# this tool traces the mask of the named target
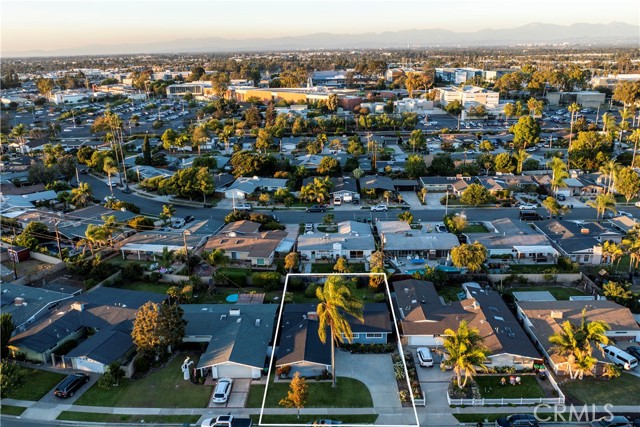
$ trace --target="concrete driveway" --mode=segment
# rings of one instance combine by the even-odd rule
[[[336,375],[360,380],[368,387],[372,397],[374,407],[377,412],[389,412],[389,410],[400,409],[402,406],[399,400],[397,384],[395,379],[392,360],[390,354],[351,354],[344,351],[336,350]]]
[[[212,401],[213,397],[213,393],[215,390],[215,386],[209,403],[209,408],[244,408],[247,398],[251,381],[250,379],[234,379],[232,389],[228,399],[226,403],[215,403]]]

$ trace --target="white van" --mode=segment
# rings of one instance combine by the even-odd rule
[[[604,346],[603,348],[606,355],[608,359],[618,366],[628,370],[634,369],[638,364],[638,360],[634,357],[622,350],[614,346]]]
[[[339,196],[335,196],[333,200],[334,205],[337,206],[341,205],[342,201],[341,197]]]

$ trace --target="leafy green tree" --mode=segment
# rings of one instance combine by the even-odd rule
[[[504,152],[496,155],[494,159],[494,166],[496,172],[507,173],[511,173],[516,169],[512,156],[508,153]]]
[[[480,242],[475,242],[471,244],[465,244],[452,248],[451,253],[451,258],[454,265],[459,268],[466,268],[471,272],[476,272],[480,270],[487,257],[487,250]]]
[[[173,151],[173,148],[176,143],[178,136],[176,132],[172,129],[170,128],[165,131],[161,137],[161,141],[163,142],[163,147],[166,151],[167,150]]]
[[[32,221],[26,226],[20,234],[16,237],[15,242],[17,245],[29,248],[32,250],[35,250],[41,240],[46,240],[49,235],[48,229],[46,225],[40,222],[36,221]]]
[[[119,381],[125,376],[125,372],[122,369],[119,362],[115,361],[108,365],[104,373],[97,383],[99,387],[103,389],[110,390],[119,385]]]
[[[476,206],[483,204],[489,203],[493,198],[487,189],[481,184],[473,183],[468,186],[464,191],[459,200],[463,203],[468,204]]]
[[[459,100],[455,100],[450,102],[444,107],[444,110],[448,113],[452,115],[457,116],[462,112],[463,108],[462,104]]]
[[[329,192],[332,186],[332,184],[328,177],[321,178],[319,177],[314,177],[312,182],[309,183],[301,188],[299,194],[300,199],[310,202],[315,201],[319,203],[325,203],[329,198]]]
[[[304,408],[308,399],[308,386],[306,383],[305,378],[300,377],[300,373],[296,372],[290,384],[290,388],[286,397],[280,400],[279,405],[289,408],[297,408],[297,417],[300,418],[300,409]]]
[[[299,263],[299,256],[297,252],[291,252],[285,256],[284,266],[285,270],[291,272],[295,270],[297,270]]]
[[[637,313],[640,306],[638,300],[640,296],[632,291],[629,283],[621,283],[610,281],[603,285],[603,294],[607,299],[615,302],[625,307],[629,308],[632,312]]]
[[[418,155],[409,155],[407,161],[405,165],[405,171],[408,177],[412,179],[416,179],[427,174],[427,167],[422,156]]]
[[[420,150],[424,148],[426,145],[426,137],[422,131],[422,130],[418,129],[413,131],[412,131],[409,138],[409,144],[413,147],[413,151],[415,154],[416,150],[416,149]]]
[[[530,116],[522,116],[515,125],[512,126],[509,130],[514,136],[513,143],[516,148],[523,149],[536,144],[540,141],[540,136],[541,128],[538,121]]]
[[[567,167],[564,162],[558,158],[554,157],[546,164],[552,171],[552,176],[551,183],[552,191],[556,194],[559,188],[563,188],[567,187],[565,180],[570,177],[568,172]]]
[[[516,171],[517,175],[522,173],[523,165],[524,161],[530,156],[524,149],[520,149],[515,153],[513,157],[516,161]]]
[[[323,224],[328,225],[334,224],[335,218],[336,217],[332,214],[325,214],[323,218]]]
[[[258,135],[257,137],[255,146],[257,151],[261,152],[263,149],[265,154],[273,142],[273,137],[270,130],[271,129],[263,128],[258,131]]]
[[[334,94],[330,94],[327,101],[326,105],[328,110],[331,112],[336,112],[338,107],[338,95]]]
[[[493,144],[489,141],[488,140],[484,140],[480,142],[479,149],[482,151],[487,153],[493,150],[494,148]]]
[[[556,216],[557,216],[564,212],[566,208],[558,203],[558,201],[553,197],[548,197],[543,201],[542,205],[549,211],[551,217]]]
[[[455,169],[455,165],[450,155],[448,154],[437,154],[432,160],[431,165],[427,168],[430,175],[437,176],[453,176]]]
[[[148,352],[152,354],[159,354],[166,350],[170,351],[171,347],[179,344],[184,336],[186,323],[182,318],[182,309],[176,304],[157,304],[152,302],[148,302],[140,307],[133,322],[132,338],[138,350]]]
[[[459,234],[466,228],[468,224],[466,216],[462,215],[448,215],[443,218],[446,228],[447,226],[448,231],[454,234]]]
[[[0,316],[0,353],[3,360],[8,357],[8,343],[11,338],[16,327],[12,319],[11,313],[2,313]]]
[[[15,389],[19,388],[24,382],[20,367],[16,362],[5,359],[0,361],[0,397],[3,398],[9,397]]]
[[[345,257],[339,257],[336,262],[332,270],[338,273],[347,273],[351,272],[351,270]]]
[[[628,204],[632,198],[637,197],[640,192],[640,175],[631,167],[627,167],[619,170],[615,175],[615,187],[616,191],[624,196]]]
[[[324,156],[320,162],[317,169],[317,173],[321,175],[335,176],[339,176],[341,173],[341,169],[340,162],[336,158],[329,156]]]
[[[215,186],[212,175],[206,167],[202,167],[198,169],[195,177],[197,186],[199,190],[203,197],[203,204],[206,204],[206,197],[214,192]]]
[[[470,328],[467,321],[463,320],[455,331],[448,328],[444,331],[443,347],[446,354],[441,366],[452,367],[456,377],[457,386],[462,390],[466,385],[468,380],[476,374],[478,368],[487,371],[488,369],[484,363],[489,352],[483,344],[483,341],[478,329],[474,328]],[[464,381],[461,379],[464,371]]]
[[[336,387],[335,362],[335,343],[353,342],[353,337],[352,329],[348,321],[342,313],[349,314],[364,323],[362,311],[363,303],[352,294],[351,290],[342,277],[338,276],[329,276],[323,286],[319,286],[316,290],[316,296],[319,300],[316,310],[319,324],[318,333],[321,342],[325,344],[327,340],[327,328],[329,331],[329,338],[331,342],[331,350],[332,386]]]

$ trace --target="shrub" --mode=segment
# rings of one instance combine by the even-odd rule
[[[155,284],[157,284],[162,277],[162,274],[158,272],[152,272],[147,276],[150,283]]]
[[[20,386],[23,382],[23,378],[18,364],[13,361],[3,360],[0,363],[0,397],[4,398],[10,395],[12,391]]]
[[[129,221],[127,224],[130,227],[136,230],[150,230],[154,228],[154,222],[150,219],[146,217],[141,216],[137,216]]]
[[[134,262],[130,262],[125,264],[122,268],[122,275],[123,279],[134,281],[140,279],[143,273],[143,269],[142,265]]]
[[[139,354],[139,355],[134,361],[134,369],[136,373],[144,374],[145,373],[149,370],[151,365],[150,361],[147,356],[143,354]]]
[[[309,298],[313,298],[316,294],[316,290],[318,286],[317,284],[309,284],[306,288],[304,293],[305,297]]]
[[[385,294],[383,293],[376,293],[374,296],[374,302],[378,303],[385,302],[386,298]]]
[[[254,286],[263,288],[267,291],[277,290],[279,287],[281,275],[276,272],[260,272],[252,274],[252,282]]]

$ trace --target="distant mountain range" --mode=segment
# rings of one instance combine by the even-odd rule
[[[551,24],[533,23],[511,29],[485,29],[473,32],[455,32],[438,28],[418,30],[414,29],[381,33],[343,34],[320,33],[291,37],[239,39],[228,39],[219,37],[194,39],[190,38],[149,43],[108,45],[96,44],[51,50],[10,51],[4,52],[2,56],[55,56],[162,53],[213,52],[290,50],[347,49],[442,47],[537,45],[563,44],[608,46],[640,46],[640,26],[617,22],[606,24],[591,24],[579,23],[567,26]]]

